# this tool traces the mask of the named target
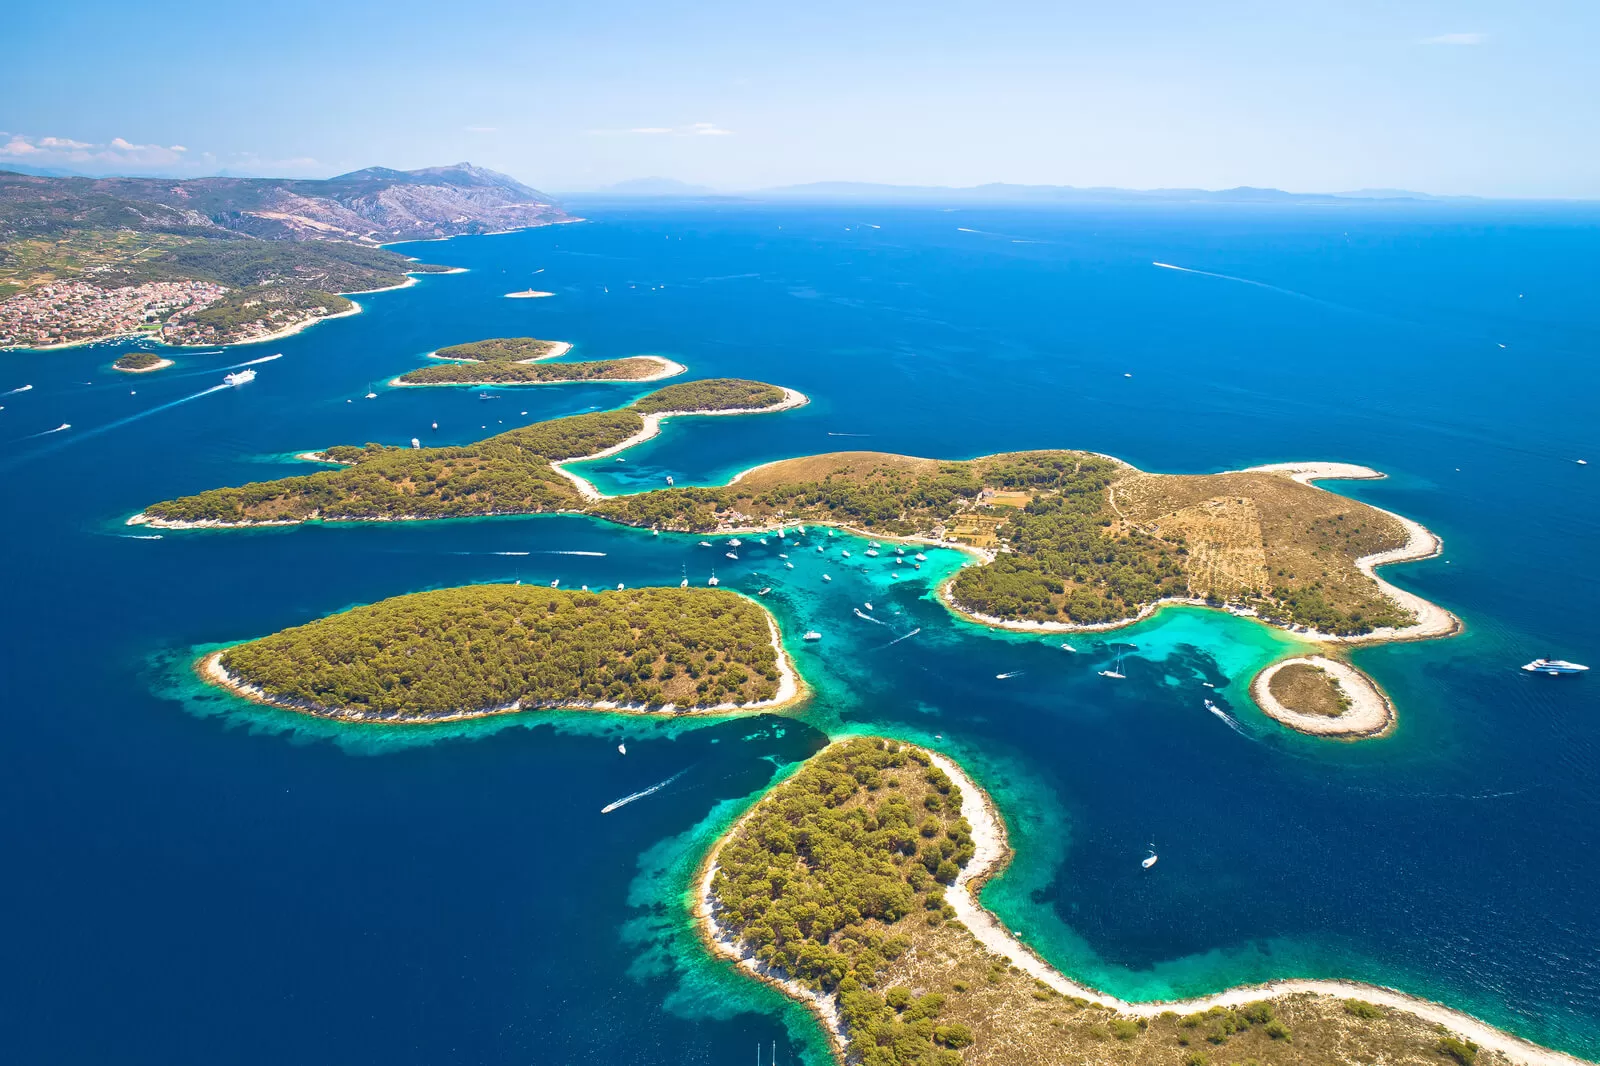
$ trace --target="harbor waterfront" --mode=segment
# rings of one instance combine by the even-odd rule
[[[129,378],[110,367],[137,342],[0,356],[0,417],[9,500],[7,830],[18,872],[0,890],[19,923],[7,985],[17,1057],[133,1061],[748,1061],[751,1043],[818,1064],[829,1052],[809,1014],[702,949],[687,898],[704,853],[762,791],[840,734],[897,736],[957,760],[1004,813],[1016,857],[981,898],[1020,938],[1071,980],[1128,1001],[1186,998],[1283,978],[1349,979],[1397,988],[1586,1059],[1600,1056],[1600,921],[1591,899],[1600,859],[1582,845],[1600,807],[1600,703],[1592,678],[1521,670],[1534,658],[1594,663],[1600,638],[1586,548],[1600,533],[1592,402],[1600,371],[1573,356],[1598,339],[1583,266],[1600,248],[1593,208],[1431,206],[1362,210],[1129,207],[1054,211],[706,206],[611,211],[602,221],[395,249],[468,271],[361,298],[363,312],[260,347],[172,358],[159,374]],[[1442,554],[1380,573],[1464,620],[1461,636],[1352,650],[1397,709],[1393,732],[1357,743],[1294,734],[1256,710],[1247,685],[1266,664],[1319,649],[1285,631],[1203,607],[1171,606],[1124,630],[1070,635],[1001,631],[952,615],[937,592],[967,557],[938,547],[906,575],[847,532],[790,558],[748,536],[733,561],[701,539],[565,515],[212,531],[129,528],[124,519],[152,501],[309,470],[292,456],[340,444],[466,444],[535,421],[617,407],[660,385],[577,381],[556,389],[374,389],[451,345],[491,336],[564,338],[588,361],[658,352],[697,379],[726,376],[782,383],[811,402],[761,417],[668,418],[656,437],[572,469],[603,493],[713,483],[772,460],[850,448],[960,458],[1034,447],[1091,449],[1154,471],[1204,473],[1299,459],[1362,463],[1389,478],[1320,484],[1419,522],[1443,538]],[[347,724],[254,705],[202,684],[190,667],[205,652],[403,593],[491,581],[599,588],[705,584],[714,571],[721,587],[761,597],[811,698],[788,711],[684,717],[553,712],[428,725]],[[282,351],[240,387],[208,391],[242,363]],[[1570,384],[1556,391],[1523,387],[1559,365]],[[503,300],[533,282],[552,298]]]

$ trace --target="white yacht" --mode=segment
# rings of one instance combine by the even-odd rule
[[[713,587],[718,585],[719,581],[715,574],[714,568],[712,574],[708,581],[708,585]]]
[[[699,542],[699,546],[704,547],[712,547],[712,545],[709,541],[703,540]]]
[[[255,370],[248,368],[225,375],[223,381],[225,385],[235,387],[239,386],[254,380],[257,375]]]
[[[1577,674],[1589,670],[1587,666],[1563,660],[1539,658],[1521,667],[1525,671],[1553,675]]]
[[[880,554],[877,550],[870,548],[864,553],[868,557],[876,557]]]
[[[1152,845],[1147,857],[1141,861],[1141,868],[1148,869],[1152,867],[1158,862],[1158,856]]]
[[[925,555],[921,553],[916,553],[914,556],[915,561],[919,563],[926,561]]]
[[[811,630],[804,634],[803,639],[808,642],[814,642],[819,641],[823,638],[819,631]]]
[[[831,582],[831,575],[825,574],[824,573],[823,578],[823,582]]]
[[[738,560],[738,555],[730,550],[729,552],[725,552],[725,557],[734,560]]]

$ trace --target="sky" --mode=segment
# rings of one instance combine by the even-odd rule
[[[548,191],[579,191],[654,175],[734,191],[819,180],[955,186],[999,182],[1142,188],[1268,186],[1307,192],[1386,187],[1453,195],[1600,198],[1600,2],[1263,2],[1164,0],[1009,2],[863,0],[553,3],[280,0],[269,6],[169,0],[56,0],[17,6],[2,18],[8,45],[0,72],[0,169],[9,162],[83,172],[324,176],[372,165],[407,168],[471,160]]]

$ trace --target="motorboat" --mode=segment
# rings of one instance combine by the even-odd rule
[[[1539,658],[1521,667],[1524,671],[1547,674],[1552,676],[1561,675],[1578,674],[1589,670],[1587,666],[1564,660]]]

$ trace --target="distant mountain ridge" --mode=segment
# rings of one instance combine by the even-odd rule
[[[147,225],[213,227],[268,240],[332,239],[372,244],[508,230],[562,221],[569,217],[550,197],[503,174],[465,163],[405,171],[374,167],[327,179],[290,179],[213,177],[188,179],[49,177],[0,172],[0,238],[13,225],[29,228],[72,224],[80,202],[92,212],[112,199],[127,222],[142,218]]]
[[[645,199],[714,198],[725,199],[928,204],[1126,202],[1309,204],[1383,201],[1472,201],[1477,197],[1446,197],[1399,189],[1368,189],[1328,193],[1303,193],[1246,186],[1220,190],[1183,188],[1137,189],[996,183],[962,187],[902,185],[841,181],[830,181],[730,192],[658,177],[629,180],[573,195],[597,199]]]
[[[1113,202],[1262,203],[1300,204],[1384,200],[1474,200],[1470,197],[1440,197],[1402,190],[1375,189],[1344,193],[1300,193],[1271,188],[1243,186],[1220,190],[1181,188],[1136,189],[995,183],[967,187],[886,185],[857,182],[820,182],[764,189],[748,195],[754,198],[805,200],[849,200],[888,203],[1032,203]]]

